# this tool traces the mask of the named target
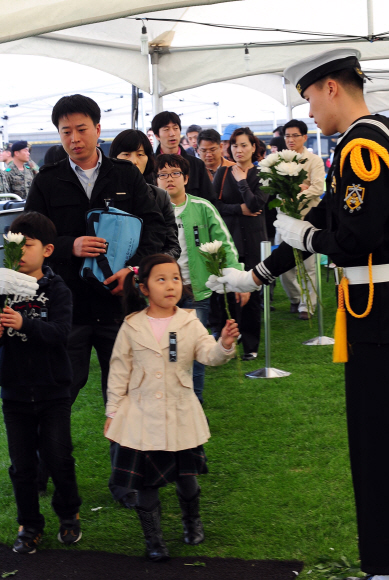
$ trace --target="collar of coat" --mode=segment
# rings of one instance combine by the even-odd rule
[[[127,324],[137,332],[135,341],[140,345],[160,353],[164,349],[169,347],[169,332],[177,332],[185,326],[197,319],[196,313],[194,309],[181,309],[176,306],[176,311],[171,320],[159,343],[153,333],[151,326],[147,317],[147,308],[139,312],[132,313],[125,318],[125,323]]]

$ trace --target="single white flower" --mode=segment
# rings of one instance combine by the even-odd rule
[[[264,159],[259,162],[259,166],[262,168],[263,167],[270,167],[274,165],[280,161],[279,153],[274,153],[265,157],[265,159]]]
[[[270,168],[265,166],[261,166],[260,169],[260,174],[263,173],[271,173],[271,169]]]
[[[9,243],[14,242],[19,245],[23,241],[24,237],[24,235],[20,233],[16,234],[17,233],[8,232],[8,234],[3,234],[4,239]]]
[[[280,158],[286,162],[298,161],[301,159],[302,155],[293,150],[283,149],[279,154]]]
[[[298,175],[303,168],[302,165],[299,164],[295,162],[287,162],[283,161],[276,167],[276,171],[279,175],[290,176],[298,176]]]
[[[271,180],[269,179],[261,179],[259,180],[261,184],[265,187],[266,187],[270,184]]]
[[[212,254],[217,254],[218,251],[223,244],[223,242],[222,241],[214,240],[216,241],[201,244],[199,248],[201,252]]]

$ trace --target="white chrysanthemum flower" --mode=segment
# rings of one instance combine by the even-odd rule
[[[295,162],[287,162],[283,161],[275,168],[276,170],[279,175],[290,176],[298,176],[298,175],[302,169],[303,171],[303,166]]]
[[[267,187],[270,183],[271,180],[269,179],[261,179],[259,180],[261,184],[265,187]]]
[[[223,242],[222,241],[214,240],[216,241],[201,244],[199,248],[201,252],[212,254],[216,254],[220,248],[223,244]]]
[[[17,233],[8,232],[8,234],[3,234],[4,239],[8,242],[10,243],[13,242],[17,244],[23,243],[22,242],[24,238],[24,235],[20,233],[15,234]]]
[[[271,167],[280,161],[279,153],[274,153],[269,155],[259,162],[258,164],[261,168],[264,167]]]
[[[302,157],[302,155],[293,150],[283,149],[279,154],[280,158],[286,162],[299,161]]]
[[[261,166],[260,169],[260,174],[263,173],[271,173],[271,169],[270,168],[265,166]]]

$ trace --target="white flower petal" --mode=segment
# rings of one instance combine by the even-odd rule
[[[269,155],[266,158],[259,162],[259,166],[262,167],[270,167],[274,165],[280,161],[279,153],[274,153]]]

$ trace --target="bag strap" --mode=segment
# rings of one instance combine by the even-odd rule
[[[221,185],[220,193],[219,194],[219,200],[223,199],[222,198],[223,189],[227,174],[228,170],[228,166],[226,166],[224,174]]]

